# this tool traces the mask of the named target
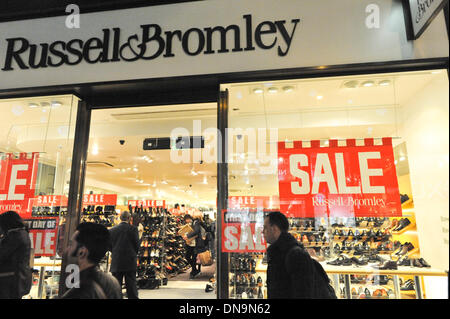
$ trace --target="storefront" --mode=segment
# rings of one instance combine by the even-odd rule
[[[213,0],[82,14],[79,28],[67,28],[67,16],[0,23],[0,92],[2,172],[0,197],[2,210],[15,209],[30,221],[36,257],[35,266],[45,269],[65,269],[65,261],[54,258],[64,247],[80,220],[90,220],[112,226],[117,213],[127,209],[152,216],[144,227],[140,264],[157,264],[168,279],[187,266],[168,261],[179,257],[166,241],[178,242],[172,231],[181,225],[181,213],[207,215],[216,221],[216,290],[218,298],[265,298],[266,244],[260,230],[264,211],[279,210],[288,216],[293,234],[326,269],[339,298],[447,298],[448,242],[448,41],[445,15],[440,11],[419,37],[412,41],[407,10],[400,1],[320,1],[257,1],[217,1]],[[387,260],[397,266],[386,267]],[[46,223],[32,222],[46,218]]]

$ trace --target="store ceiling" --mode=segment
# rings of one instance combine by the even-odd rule
[[[278,140],[302,140],[340,138],[355,138],[397,136],[401,119],[401,107],[438,75],[430,72],[422,72],[368,76],[356,76],[257,83],[235,84],[224,86],[230,92],[230,111],[229,126],[236,128],[278,128]],[[115,192],[133,197],[152,199],[165,199],[172,203],[184,203],[215,207],[216,199],[217,169],[215,163],[198,163],[176,164],[171,161],[169,150],[143,151],[143,138],[154,137],[168,137],[175,128],[186,128],[190,135],[194,135],[194,125],[201,125],[201,132],[207,128],[216,128],[216,103],[195,104],[97,110],[93,111],[86,178],[86,187],[106,192]],[[0,108],[4,113],[0,133],[0,150],[7,151],[8,143],[11,151],[44,151],[51,158],[63,141],[71,148],[71,141],[63,138],[71,121],[69,107],[73,102],[70,97],[64,97],[62,107],[52,110],[51,125],[42,125],[44,110],[20,111],[27,110],[29,99],[17,101],[0,101]],[[276,156],[272,156],[266,165],[247,160],[242,164],[231,163],[229,167],[230,177],[230,195],[273,195],[277,193]],[[374,82],[373,86],[367,87],[360,84],[370,80]],[[387,86],[377,85],[384,80],[391,81]],[[346,85],[358,83],[355,88],[347,88]],[[278,89],[277,93],[268,91],[274,87]],[[152,163],[148,162],[143,156],[151,157]],[[255,89],[262,89],[264,93],[255,93]],[[292,91],[285,92],[286,87],[292,87]],[[122,146],[118,141],[122,139],[126,142]],[[393,142],[399,144],[400,139]]]

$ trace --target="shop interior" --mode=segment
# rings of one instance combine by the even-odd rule
[[[448,257],[448,78],[446,70],[423,71],[280,81],[226,84],[220,88],[229,92],[229,127],[235,129],[258,129],[256,136],[262,136],[263,143],[255,149],[244,138],[243,148],[230,149],[228,156],[228,192],[230,197],[262,196],[272,199],[265,209],[277,209],[278,185],[276,142],[281,141],[303,141],[320,140],[324,147],[331,138],[336,140],[392,137],[402,210],[402,218],[350,218],[290,219],[291,232],[324,267],[339,298],[357,299],[380,298],[398,299],[439,298],[446,293]],[[217,166],[211,146],[216,144],[216,136],[211,133],[217,128],[217,103],[101,109],[92,111],[88,154],[85,174],[84,195],[113,195],[113,202],[85,202],[82,219],[102,223],[109,227],[117,225],[119,212],[127,210],[150,217],[140,225],[141,247],[138,257],[138,282],[140,298],[216,298],[214,283],[217,277],[214,264],[203,268],[201,276],[189,280],[189,267],[184,259],[184,242],[176,233],[183,225],[182,216],[187,213],[213,221],[217,220]],[[36,196],[54,195],[67,196],[75,124],[77,99],[72,96],[59,96],[0,101],[0,109],[4,120],[0,128],[0,151],[3,157],[6,153],[40,152],[37,181]],[[229,253],[229,298],[266,298],[265,273],[267,269],[265,253]],[[48,298],[57,293],[59,254],[35,258],[36,281],[29,298]],[[59,223],[64,223],[64,202],[33,208],[33,217],[60,217]],[[177,134],[204,137],[204,148],[177,149]],[[145,139],[169,139],[165,149],[144,149]],[[383,259],[397,262],[397,269],[377,270],[373,265],[380,264]],[[101,267],[107,270],[110,262],[107,257]],[[236,146],[241,135],[237,134],[233,142]],[[213,287],[213,291],[205,292],[206,285]],[[364,254],[372,259],[363,261]],[[274,128],[277,135],[269,135]]]

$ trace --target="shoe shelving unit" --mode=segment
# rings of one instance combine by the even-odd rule
[[[108,228],[114,227],[116,224],[116,214],[115,210],[116,206],[110,205],[88,205],[83,207],[81,219],[81,222],[91,222],[103,225]]]
[[[447,276],[446,272],[428,267],[419,267],[398,265],[405,257],[420,259],[420,252],[412,199],[402,204],[403,213],[402,217],[384,218],[289,218],[290,232],[298,241],[302,243],[311,256],[321,263],[331,280],[338,298],[349,299],[423,299],[425,295],[423,288],[423,276]],[[233,277],[233,257],[230,257],[230,296],[233,297],[231,289],[239,286],[239,278]],[[261,262],[262,257],[257,256],[256,274],[265,280],[266,265]],[[394,231],[401,220],[407,218],[410,223],[399,231]],[[349,263],[344,265],[338,263],[333,264],[339,257],[346,258]],[[383,269],[390,260],[398,269]],[[412,245],[412,249],[406,248],[408,243]],[[237,258],[243,258],[241,253]]]
[[[229,260],[229,295],[230,299],[267,299],[266,273],[261,266],[263,259],[263,254],[259,253],[230,253]]]
[[[165,209],[161,207],[128,207],[134,218],[138,218],[143,227],[143,231],[140,243],[137,260],[138,266],[137,272],[138,282],[138,286],[143,289],[147,288],[152,289],[159,287],[152,282],[155,280],[160,280],[160,285],[167,284],[168,277],[173,277],[186,270],[188,266],[187,262],[185,258],[186,250],[184,241],[181,237],[177,235],[177,229],[181,226],[182,220],[173,216]]]

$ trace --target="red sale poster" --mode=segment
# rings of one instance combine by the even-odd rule
[[[396,217],[401,216],[401,206],[391,138],[382,138],[382,145],[374,145],[374,139],[364,139],[364,145],[356,145],[356,140],[350,139],[346,141],[346,146],[338,146],[338,140],[330,140],[328,146],[320,147],[320,141],[311,141],[310,146],[305,148],[302,141],[295,141],[290,149],[285,142],[278,142],[278,169],[280,204],[281,211],[289,217]]]
[[[102,206],[108,205],[111,206],[115,206],[117,202],[117,194],[84,194],[83,199],[83,206],[92,205],[97,206],[95,205]]]
[[[29,234],[35,256],[54,256],[56,253],[58,225],[58,218],[32,218],[30,219],[25,219],[24,222],[27,226],[29,230]]]
[[[15,157],[11,152],[3,156],[0,161],[0,213],[5,211],[12,210],[17,212],[23,217],[31,216],[32,206],[32,201],[35,195],[36,181],[38,166],[39,153],[20,153],[18,157]]]
[[[238,210],[234,209],[229,211],[226,210],[222,211],[222,252],[236,252],[240,253],[255,252],[262,252],[266,251],[266,243],[263,235],[264,219],[264,215],[265,211],[261,210],[249,209]]]

